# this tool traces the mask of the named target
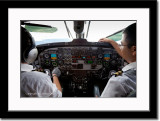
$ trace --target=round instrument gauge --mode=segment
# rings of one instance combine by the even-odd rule
[[[112,59],[111,64],[115,66],[117,64],[115,60],[113,60]]]
[[[103,58],[103,55],[102,54],[98,54],[98,58],[101,58],[99,59]]]
[[[62,58],[62,54],[60,52],[58,55],[58,58]]]
[[[48,59],[49,57],[49,55],[50,54],[46,53],[44,54],[44,58]]]
[[[113,54],[111,55],[112,59],[116,59],[117,58],[117,54]]]

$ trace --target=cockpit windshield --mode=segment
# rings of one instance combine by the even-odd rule
[[[38,45],[49,43],[66,42],[71,42],[72,40],[77,38],[76,32],[74,30],[74,21],[58,21],[44,20],[42,21],[27,21],[28,23],[41,25],[45,25],[53,27],[52,29],[44,29],[44,30],[41,28],[38,29],[42,31],[35,30],[35,29],[33,26],[32,28],[27,26],[28,25],[24,25],[26,29],[28,29],[34,38],[37,46]],[[123,29],[130,25],[131,24],[137,22],[135,21],[113,21],[100,21],[93,20],[89,21],[84,21],[83,35],[84,39],[85,39],[89,42],[98,42],[99,39],[106,37],[113,39],[115,41],[121,40],[122,33]]]

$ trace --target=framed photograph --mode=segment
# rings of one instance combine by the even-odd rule
[[[8,59],[7,63],[8,67],[6,79],[2,81],[4,89],[2,94],[3,106],[1,110],[1,115],[2,119],[21,118],[35,118],[40,119],[44,118],[55,119],[157,119],[157,43],[157,1],[122,1],[120,0],[106,1],[38,1],[1,1],[1,10],[4,14],[1,20],[2,26],[2,32],[5,37],[2,41],[8,46],[7,53],[4,59]],[[27,40],[32,47],[29,51],[26,48],[25,52],[28,52],[27,56],[22,51],[23,48],[21,39],[23,38],[22,32],[22,28],[29,32],[35,42],[31,43]],[[124,38],[129,42],[125,32],[128,31],[129,26],[136,23],[136,42],[130,46],[122,43]],[[126,77],[125,69],[131,68],[134,62],[134,69],[135,77],[132,73],[124,79],[132,81],[125,81],[120,84],[120,89],[117,85],[117,82],[110,80],[118,79],[118,83]],[[133,48],[133,51],[127,50],[125,54],[122,51],[124,47]],[[104,37],[114,41],[117,45],[108,42]],[[22,65],[22,57],[29,66]],[[32,77],[30,73],[25,77],[26,72],[31,72],[36,75]],[[135,95],[132,97],[130,92],[134,92]],[[59,79],[60,87],[56,80]],[[57,66],[61,72],[55,69]],[[52,86],[45,87],[51,83]],[[115,48],[117,46],[121,51]],[[32,65],[32,69],[28,68]],[[52,93],[48,92],[52,89]],[[40,72],[44,74],[39,75]],[[117,89],[112,90],[113,87]],[[32,55],[38,55],[35,57]],[[49,78],[50,82],[47,80]]]

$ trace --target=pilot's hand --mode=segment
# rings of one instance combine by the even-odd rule
[[[57,68],[59,67],[57,67],[53,69],[52,74],[53,76],[53,74],[57,76],[58,78],[61,74],[61,71]]]
[[[108,42],[109,43],[113,41],[112,39],[106,38],[102,38],[97,42]]]

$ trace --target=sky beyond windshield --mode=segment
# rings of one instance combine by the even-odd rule
[[[30,21],[30,23],[34,23],[38,24],[49,25],[57,28],[57,31],[53,33],[49,33],[35,32],[30,32],[34,38],[36,42],[36,45],[48,43],[57,42],[71,42],[72,40],[76,38],[76,34],[74,30],[73,21],[66,21],[67,26],[71,33],[70,37],[69,38],[68,34],[64,21]],[[85,39],[89,42],[98,42],[98,40],[104,37],[106,37],[112,34],[125,28],[129,25],[136,22],[137,21],[90,21],[90,24],[88,33],[88,37],[86,38],[86,37],[89,21],[86,21],[84,27],[84,31]],[[115,41],[117,41],[116,39]]]

